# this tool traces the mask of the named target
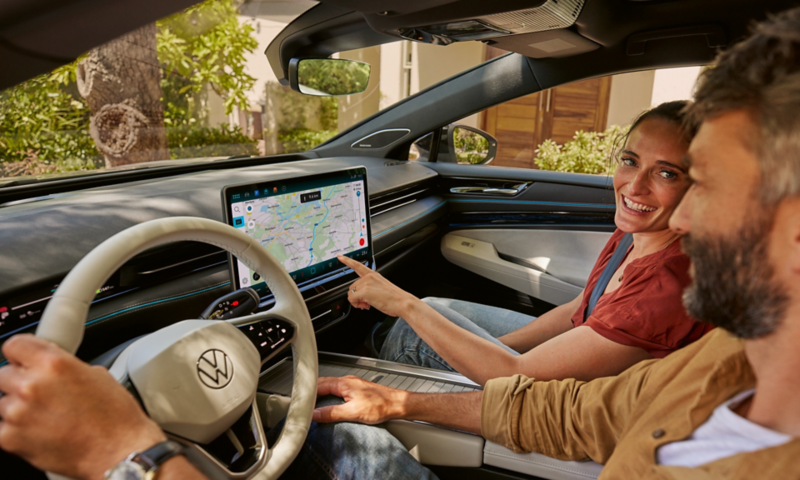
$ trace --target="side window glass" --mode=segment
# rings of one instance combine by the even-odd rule
[[[474,124],[475,130],[485,132],[489,138],[497,139],[496,154],[490,165],[497,166],[546,170],[575,173],[602,174],[611,173],[615,166],[610,157],[615,143],[641,112],[664,102],[691,98],[695,81],[702,67],[689,67],[638,72],[584,80],[520,97],[490,108],[454,123]],[[482,163],[466,143],[462,143],[462,135],[457,134],[456,155],[459,163]],[[492,47],[487,47],[487,59],[498,55]]]

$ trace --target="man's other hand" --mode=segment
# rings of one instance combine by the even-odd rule
[[[71,477],[91,480],[103,478],[105,471],[126,458],[131,452],[143,450],[166,438],[161,429],[147,417],[133,397],[104,368],[88,365],[48,341],[29,335],[16,335],[3,344],[2,352],[10,363],[0,369],[0,391],[5,393],[0,399],[0,448],[19,456],[38,468]]]
[[[339,396],[345,400],[345,404],[320,407],[314,411],[312,419],[317,422],[324,423],[348,421],[370,424],[379,424],[391,419],[403,417],[405,410],[404,405],[409,395],[406,391],[397,390],[366,381],[358,377],[350,375],[343,377],[320,377],[318,383],[318,396],[332,395]]]

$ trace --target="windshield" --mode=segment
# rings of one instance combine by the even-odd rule
[[[352,125],[418,91],[486,60],[482,43],[470,42],[449,47],[445,56],[442,47],[401,42],[334,54],[334,58],[358,60],[372,65],[372,72],[366,92],[348,97],[319,97],[303,95],[279,84],[263,53],[272,40],[293,20],[318,3],[309,1],[235,0],[208,0],[95,48],[72,63],[0,92],[0,177],[36,176],[50,178],[123,169],[172,165],[181,160],[204,161],[235,156],[271,155],[309,150]]]

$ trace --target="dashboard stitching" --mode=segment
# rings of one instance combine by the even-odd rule
[[[85,325],[88,326],[96,324],[117,316],[126,314],[138,309],[146,308],[160,304],[170,303],[186,297],[192,296],[222,287],[230,284],[230,281],[225,281],[199,290],[195,290],[176,295],[148,301],[132,305],[125,308],[96,318],[88,321]]]

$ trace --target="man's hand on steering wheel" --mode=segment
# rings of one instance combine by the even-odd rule
[[[7,393],[0,401],[0,447],[17,454],[42,469],[78,478],[102,479],[105,471],[134,453],[149,449],[166,438],[159,425],[197,454],[198,467],[214,476],[233,480],[242,478],[277,479],[300,451],[311,421],[318,373],[316,342],[310,316],[297,286],[281,264],[256,241],[232,227],[210,220],[192,217],[171,217],[140,223],[105,240],[82,259],[63,280],[45,308],[36,331],[37,340],[29,336],[8,340],[3,349],[11,365],[0,369],[0,391]],[[128,260],[149,248],[184,240],[206,242],[228,250],[262,276],[275,296],[275,304],[271,309],[227,321],[185,320],[176,322],[136,340],[119,355],[109,371],[84,364],[72,356],[82,342],[86,319],[97,289]],[[223,464],[210,459],[202,446],[221,436],[246,414],[251,422],[261,423],[255,399],[262,358],[254,343],[235,325],[258,325],[276,320],[293,324],[294,336],[282,343],[282,348],[292,346],[294,377],[292,395],[281,436],[270,449],[260,428],[256,429],[251,455],[243,465]],[[166,478],[200,478],[200,473],[182,456],[167,461],[162,475]],[[143,409],[118,382],[130,381],[139,394]]]
[[[4,344],[2,350],[9,363],[0,369],[0,391],[5,392],[0,401],[0,448],[19,456],[38,468],[74,478],[103,479],[105,471],[124,459],[132,452],[145,449],[167,438],[155,422],[148,418],[133,397],[103,368],[86,364],[52,343],[32,335],[16,335]]]

